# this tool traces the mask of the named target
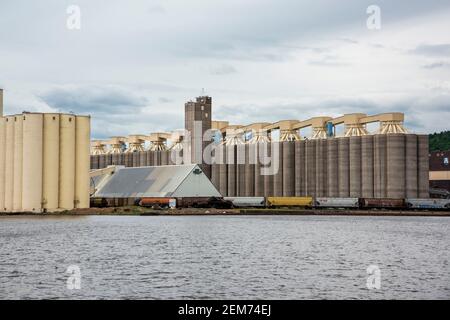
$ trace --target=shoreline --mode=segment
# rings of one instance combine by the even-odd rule
[[[133,207],[116,207],[100,208],[78,209],[73,210],[48,213],[14,212],[1,212],[0,216],[34,216],[38,217],[63,216],[220,216],[279,216],[283,215],[300,216],[395,216],[428,217],[450,217],[450,210],[433,211],[423,210],[388,210],[374,209],[370,210],[352,209],[316,209],[294,208],[270,209],[266,208],[262,209],[253,208],[239,209],[190,208],[174,209],[155,209],[131,206]]]

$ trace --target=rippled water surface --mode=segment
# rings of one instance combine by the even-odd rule
[[[87,217],[0,217],[0,298],[61,299],[130,299],[221,298],[250,299],[354,299],[407,299],[450,299],[449,253],[450,245],[450,217],[338,217],[288,216],[139,217],[91,216]],[[366,286],[367,276],[366,268],[370,265],[377,265],[381,271],[381,289],[369,291]],[[69,290],[66,285],[69,274],[65,272],[70,265],[77,265],[81,272],[81,290]]]

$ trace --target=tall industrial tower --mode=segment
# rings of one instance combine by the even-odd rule
[[[202,140],[206,131],[211,129],[212,103],[212,98],[208,96],[198,96],[195,101],[190,101],[185,104],[185,128],[190,134],[191,162],[192,163],[200,164],[203,170],[208,177],[210,177],[210,165],[206,165],[203,158],[203,151],[210,142]]]
[[[0,117],[4,116],[3,115],[3,89],[0,88]]]

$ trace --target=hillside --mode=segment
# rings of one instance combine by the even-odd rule
[[[430,134],[429,137],[429,145],[430,151],[449,150],[450,150],[450,131],[442,131],[444,132]]]

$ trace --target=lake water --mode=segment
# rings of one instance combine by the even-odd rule
[[[244,216],[188,216],[184,217],[130,216],[26,217],[0,217],[0,299],[248,299],[450,299],[450,217],[388,217]],[[366,284],[368,276],[367,269],[371,264],[377,266],[381,274],[380,289],[369,290]],[[67,280],[75,278],[65,271],[70,267],[80,270],[80,289],[68,289]]]

